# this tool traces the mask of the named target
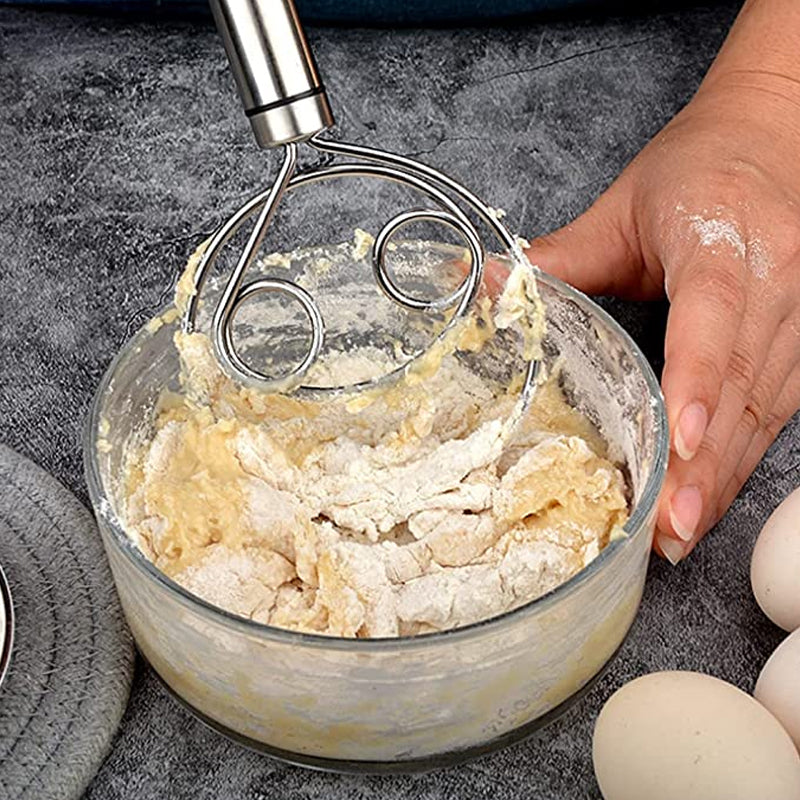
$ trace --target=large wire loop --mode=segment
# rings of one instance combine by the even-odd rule
[[[381,228],[372,249],[372,270],[380,289],[399,306],[418,311],[455,309],[437,338],[442,338],[467,313],[480,288],[486,256],[485,248],[474,224],[450,195],[454,196],[474,211],[499,238],[505,249],[513,250],[517,246],[514,238],[487,206],[461,185],[434,169],[408,158],[361,146],[325,140],[317,136],[308,141],[310,145],[320,151],[336,155],[357,157],[362,161],[336,164],[296,175],[297,144],[286,145],[284,159],[274,184],[248,201],[211,237],[195,272],[193,290],[183,320],[183,331],[194,332],[202,292],[213,266],[223,246],[253,214],[258,213],[257,221],[237,262],[223,289],[211,321],[211,336],[218,359],[227,372],[243,381],[267,390],[287,390],[302,383],[302,378],[315,362],[323,346],[325,329],[324,320],[316,303],[307,291],[292,281],[267,278],[244,284],[245,273],[254,260],[283,195],[294,188],[342,177],[374,177],[412,188],[429,198],[439,208],[404,211],[396,215]],[[403,227],[419,221],[432,221],[444,224],[459,233],[470,253],[470,268],[461,284],[445,298],[426,299],[413,297],[398,286],[387,265],[387,252],[391,237]],[[311,327],[308,350],[302,360],[285,375],[271,376],[246,363],[237,352],[233,334],[234,317],[242,304],[257,294],[266,292],[287,294],[300,303]],[[521,398],[527,405],[538,369],[538,361],[530,361]],[[404,370],[404,364],[379,380]],[[346,387],[331,387],[314,391],[336,391]],[[376,381],[355,385],[359,389]]]

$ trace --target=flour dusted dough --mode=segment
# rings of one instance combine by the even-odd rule
[[[591,561],[626,520],[625,486],[620,470],[604,457],[604,444],[587,420],[567,405],[554,379],[539,387],[533,407],[510,443],[503,438],[503,426],[517,398],[497,391],[446,352],[421,381],[410,380],[355,404],[335,399],[316,401],[263,393],[236,384],[220,371],[205,335],[177,333],[184,392],[163,394],[156,414],[154,435],[128,453],[124,503],[126,528],[155,565],[197,595],[236,614],[284,628],[348,637],[384,637],[416,634],[462,626],[527,603],[565,581]],[[375,351],[340,356],[336,364],[337,375],[362,375],[387,356]],[[185,294],[189,279],[178,287]]]

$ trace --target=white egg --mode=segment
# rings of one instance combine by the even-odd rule
[[[781,723],[787,731],[800,752],[800,628],[787,637],[776,649],[763,668],[757,682],[754,695]]]
[[[637,679],[623,686],[607,701],[596,722],[593,743],[593,757],[596,776],[605,800],[798,800],[800,796],[800,757],[787,733],[766,709],[746,693],[719,679],[693,672],[657,672]]]
[[[787,631],[792,631],[800,627],[800,489],[797,489],[784,500],[768,519],[757,540],[751,560],[751,584],[757,602],[766,615],[777,625]]]

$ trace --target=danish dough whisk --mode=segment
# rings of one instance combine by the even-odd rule
[[[482,285],[487,250],[476,227],[463,208],[469,209],[494,233],[504,250],[519,254],[517,241],[491,209],[466,188],[441,172],[410,158],[361,145],[341,142],[323,136],[335,124],[328,99],[292,0],[210,0],[211,9],[226,50],[244,108],[259,147],[282,150],[282,160],[275,182],[245,203],[212,236],[194,274],[194,289],[182,321],[183,331],[194,332],[203,289],[221,249],[253,214],[257,220],[237,261],[223,286],[210,323],[210,335],[217,359],[227,374],[271,392],[303,385],[303,378],[322,352],[326,325],[318,304],[308,291],[291,280],[274,277],[246,278],[284,195],[298,187],[345,177],[375,178],[409,187],[428,199],[432,207],[402,211],[385,223],[375,238],[370,256],[374,277],[383,293],[405,309],[422,312],[452,312],[438,339],[468,313]],[[459,286],[446,297],[428,299],[412,296],[398,285],[387,266],[387,250],[392,236],[405,226],[422,221],[437,222],[459,233],[470,254],[469,269]],[[232,337],[234,318],[243,303],[261,293],[282,294],[297,301],[308,319],[311,331],[307,354],[286,375],[270,376],[243,360]],[[302,145],[341,161],[298,174],[298,151]],[[540,363],[533,358],[528,361],[520,398],[523,408],[529,404]]]

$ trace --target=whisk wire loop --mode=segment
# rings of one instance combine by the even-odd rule
[[[304,376],[319,356],[324,342],[324,319],[316,302],[307,291],[292,281],[267,277],[244,283],[246,272],[255,260],[282,198],[288,192],[299,187],[342,177],[378,178],[414,189],[439,207],[407,210],[394,215],[380,230],[372,246],[371,260],[373,273],[380,290],[395,303],[410,310],[441,312],[454,309],[437,338],[442,338],[468,311],[481,287],[486,256],[485,248],[475,225],[452,196],[458,199],[488,225],[506,249],[517,248],[515,240],[491,209],[465,188],[437,170],[407,157],[353,144],[331,141],[314,136],[307,140],[310,146],[321,152],[360,160],[333,164],[297,174],[297,143],[284,144],[284,158],[274,184],[248,201],[212,236],[195,271],[193,291],[183,319],[183,331],[194,332],[201,295],[212,268],[223,246],[253,214],[258,213],[257,221],[235,266],[225,283],[211,321],[211,337],[217,357],[225,370],[238,379],[270,391],[287,390],[301,384]],[[298,301],[312,328],[308,349],[300,363],[285,375],[271,376],[246,363],[237,352],[233,332],[236,313],[246,300],[264,292],[284,294]],[[402,228],[421,221],[439,222],[454,230],[462,237],[469,252],[469,268],[461,284],[446,297],[430,299],[414,297],[398,286],[387,263],[390,239]],[[529,391],[536,374],[538,362],[530,362],[524,392]],[[379,379],[384,380],[406,369],[404,364]],[[361,383],[350,388],[364,388]]]

